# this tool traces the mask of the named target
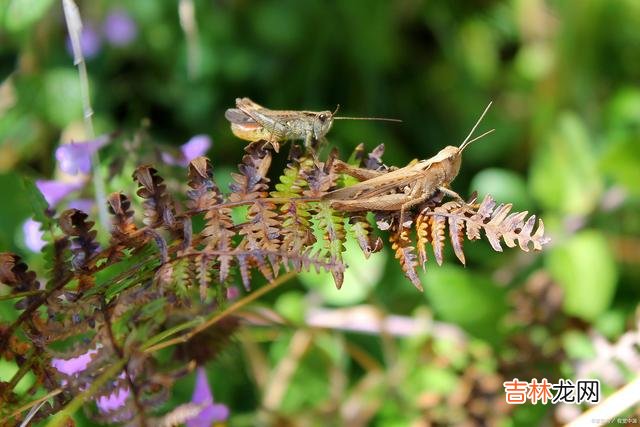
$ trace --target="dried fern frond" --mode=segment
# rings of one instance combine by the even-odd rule
[[[144,199],[143,205],[144,207],[144,218],[143,222],[150,227],[155,228],[162,226],[166,227],[171,230],[175,229],[176,225],[174,204],[171,198],[167,193],[163,178],[159,176],[156,169],[149,165],[144,165],[138,167],[133,174],[133,178],[140,185],[137,194]]]
[[[406,223],[400,224],[399,221],[396,221],[390,233],[389,237],[395,256],[398,260],[405,275],[418,290],[423,291],[423,288],[417,273],[416,268],[418,264],[416,257],[415,248],[412,244],[410,235],[411,231],[410,227],[406,226]]]
[[[432,199],[421,205],[412,222],[415,226],[416,233],[417,263],[413,252],[414,248],[409,237],[410,231],[406,226],[398,230],[397,217],[393,223],[390,238],[393,248],[406,276],[416,285],[415,265],[420,264],[424,269],[428,258],[426,248],[431,245],[437,265],[442,265],[444,258],[444,250],[447,239],[451,242],[455,255],[462,264],[466,264],[463,245],[465,236],[470,240],[479,240],[483,231],[493,250],[502,251],[501,240],[509,247],[516,247],[516,241],[523,251],[529,251],[531,245],[534,250],[541,250],[543,245],[549,242],[549,238],[544,236],[544,225],[541,219],[534,234],[533,231],[536,220],[535,216],[527,217],[527,212],[511,212],[512,204],[501,204],[497,206],[492,197],[488,194],[479,205],[457,201],[450,201],[442,204],[436,199]]]
[[[551,240],[544,236],[544,223],[539,218],[537,230],[532,234],[536,221],[535,215],[530,216],[525,222],[528,211],[510,213],[512,204],[501,204],[496,207],[495,202],[491,196],[487,194],[475,213],[467,220],[467,238],[472,239],[480,239],[479,230],[483,230],[493,249],[497,251],[502,251],[500,240],[502,239],[508,247],[516,247],[516,241],[523,251],[528,252],[531,245],[535,251],[540,249]]]

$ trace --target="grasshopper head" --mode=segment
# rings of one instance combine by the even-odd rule
[[[330,111],[323,111],[318,113],[317,114],[313,122],[313,129],[314,139],[318,140],[324,137],[329,131],[333,123],[333,113]]]
[[[459,147],[451,146],[447,146],[438,152],[431,160],[440,164],[444,173],[446,182],[452,181],[457,175],[460,169],[462,157],[462,151]]]

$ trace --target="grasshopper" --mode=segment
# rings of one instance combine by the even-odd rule
[[[329,201],[331,208],[343,211],[400,211],[403,219],[404,211],[429,199],[439,191],[451,197],[462,200],[458,194],[448,188],[449,184],[454,180],[460,169],[462,152],[472,143],[494,131],[490,130],[471,140],[473,134],[490,107],[490,102],[476,123],[460,146],[447,146],[429,159],[418,161],[413,161],[405,167],[388,172],[357,168],[342,162],[336,164],[336,170],[354,177],[361,181],[357,184],[327,193],[322,198]]]
[[[334,112],[328,111],[319,111],[271,110],[260,105],[247,98],[236,98],[236,108],[227,109],[224,116],[231,124],[231,131],[239,138],[252,142],[264,140],[271,144],[277,153],[279,149],[279,143],[288,140],[304,140],[307,147],[311,146],[314,141],[318,141],[324,138],[331,128],[334,120],[340,119],[347,120],[371,120],[401,122],[401,120],[375,117],[335,117],[338,107]]]

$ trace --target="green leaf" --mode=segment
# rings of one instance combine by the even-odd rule
[[[344,282],[340,290],[336,288],[331,273],[318,273],[314,271],[302,273],[298,276],[305,287],[320,293],[326,303],[337,306],[348,306],[363,302],[380,279],[383,274],[388,252],[382,251],[374,254],[367,260],[354,239],[347,239],[346,250],[343,254],[343,261],[348,266],[344,274]],[[406,284],[411,285],[407,280]]]
[[[44,77],[44,111],[50,121],[61,127],[65,127],[73,121],[82,119],[82,102],[79,78],[77,72],[72,68],[59,68],[48,71]]]
[[[54,2],[54,0],[9,0],[4,18],[4,25],[7,30],[11,32],[19,32],[27,29],[43,17]]]
[[[514,211],[520,211],[529,209],[531,205],[525,181],[519,174],[505,169],[495,168],[489,168],[480,172],[472,179],[470,187],[470,194],[473,190],[478,192],[478,200],[482,200],[487,194],[491,194],[496,201],[507,203],[512,203],[514,207]]]
[[[458,31],[459,37],[459,41],[460,57],[464,58],[466,68],[474,79],[479,82],[488,82],[496,73],[499,59],[492,27],[481,20],[472,20],[460,27]]]
[[[568,331],[563,337],[563,347],[569,359],[579,359],[586,360],[594,358],[596,354],[590,338],[582,332],[574,331]]]
[[[581,119],[574,114],[566,113],[560,119],[555,129],[551,130],[545,142],[538,147],[534,156],[530,174],[530,184],[532,193],[539,203],[549,210],[554,210],[569,214],[586,214],[593,210],[599,199],[602,189],[602,183],[599,175],[594,152],[585,126]]]
[[[274,307],[277,312],[288,320],[295,324],[303,324],[305,317],[305,301],[304,296],[302,293],[295,291],[287,292],[278,297],[275,303]]]
[[[588,321],[594,320],[609,307],[614,295],[618,278],[618,274],[611,250],[603,234],[594,230],[580,232],[565,242],[551,250],[546,259],[549,272],[564,290],[564,311],[568,314],[576,316]]]
[[[24,177],[23,182],[24,190],[29,200],[29,204],[32,210],[34,220],[43,224],[46,228],[50,228],[52,224],[52,219],[44,213],[48,210],[48,203],[32,179]]]
[[[601,167],[604,173],[611,177],[616,183],[624,187],[631,193],[635,195],[640,195],[640,169],[638,166],[640,163],[640,144],[637,143],[640,135],[637,131],[635,134],[630,134],[626,135],[618,133],[610,138],[607,148],[603,155],[601,163]]]
[[[445,321],[457,324],[471,333],[494,344],[500,341],[500,335],[496,332],[503,316],[507,312],[504,290],[497,287],[490,279],[478,274],[474,274],[460,267],[450,266],[437,267],[433,266],[420,277],[425,285],[425,294],[436,314]]]

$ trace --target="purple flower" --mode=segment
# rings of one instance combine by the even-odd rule
[[[68,376],[74,376],[86,370],[92,359],[92,355],[96,354],[101,346],[100,345],[95,349],[91,349],[84,353],[74,358],[66,359],[53,358],[50,364],[60,372]],[[95,399],[98,409],[103,413],[115,410],[124,406],[130,394],[129,388],[125,386],[115,390],[110,394],[99,397]],[[123,371],[118,378],[124,379],[126,374]],[[67,384],[67,380],[63,379],[61,383],[63,386]],[[79,389],[83,390],[89,385],[81,385]]]
[[[125,405],[127,400],[130,395],[130,389],[127,387],[124,387],[117,389],[110,394],[105,396],[101,396],[96,399],[96,403],[99,410],[104,413],[113,411],[122,407]]]
[[[191,419],[186,422],[186,427],[210,427],[215,422],[225,421],[229,416],[229,410],[227,406],[223,404],[215,404],[212,392],[209,385],[204,367],[198,367],[196,373],[196,381],[192,398],[193,403],[205,406],[196,417]]]
[[[91,24],[84,23],[80,36],[80,46],[85,59],[89,59],[95,57],[100,52],[102,45],[102,41],[99,34]],[[68,52],[73,55],[73,50],[71,41],[68,37],[66,43]]]
[[[231,286],[227,288],[226,293],[227,300],[231,301],[235,300],[239,297],[240,293],[238,287],[234,286]]]
[[[177,158],[170,154],[165,152],[161,152],[162,159],[166,164],[173,165],[177,165],[185,167],[194,159],[205,154],[211,146],[212,142],[208,135],[196,135],[180,147],[181,152],[179,158]]]
[[[28,219],[23,225],[23,231],[25,244],[27,248],[34,252],[40,252],[47,243],[43,240],[44,232],[40,228],[42,224],[32,219]]]
[[[85,213],[90,213],[94,205],[94,200],[90,199],[76,199],[78,200],[73,200],[68,203],[68,208],[71,209],[77,209]]]
[[[103,30],[106,38],[109,43],[116,46],[123,46],[128,44],[137,36],[137,27],[135,22],[126,11],[117,9],[110,12],[106,18],[103,26]]]
[[[80,189],[85,185],[81,182],[71,182],[71,183],[53,180],[37,180],[36,185],[48,203],[50,207],[54,207],[63,199],[68,195],[73,192]]]
[[[56,149],[56,156],[61,170],[69,174],[74,175],[81,173],[88,174],[91,170],[91,156],[99,149],[108,143],[110,138],[107,134],[90,141],[82,142],[72,142],[68,144],[64,144]]]
[[[51,362],[52,366],[62,373],[70,376],[76,374],[85,370],[92,359],[92,355],[99,351],[96,349],[90,349],[85,353],[80,355],[74,358],[69,359],[65,359],[53,358]]]

